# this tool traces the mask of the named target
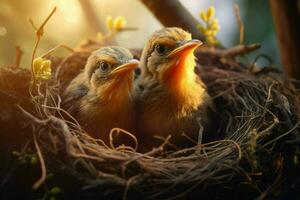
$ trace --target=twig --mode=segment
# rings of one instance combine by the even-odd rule
[[[282,177],[282,173],[279,173],[275,180],[274,181],[265,191],[261,193],[259,197],[255,198],[255,200],[262,200],[266,199],[267,196],[277,188],[281,186],[279,185],[283,182]]]
[[[134,150],[137,151],[138,147],[138,141],[136,137],[131,133],[127,131],[120,128],[115,128],[111,129],[111,130],[109,134],[109,142],[110,146],[112,149],[116,149],[116,148],[113,143],[113,133],[115,132],[120,133],[124,133],[126,135],[130,136],[130,138],[132,138],[134,140],[135,144]]]
[[[293,128],[277,137],[266,143],[261,146],[258,150],[259,150],[269,145],[270,144],[274,143],[275,142],[284,137],[293,132],[298,128],[299,128],[300,122],[298,122]]]
[[[40,162],[42,174],[40,178],[34,183],[33,188],[34,190],[39,188],[44,182],[46,178],[46,168],[44,160],[39,146],[37,141],[36,136],[37,135],[33,134],[34,144],[37,151],[37,152]]]
[[[201,122],[201,118],[199,118],[201,117],[197,118],[197,122],[199,126],[198,136],[198,140],[197,144],[200,145],[202,144],[203,136],[204,128]]]
[[[160,152],[162,152],[164,148],[168,143],[171,138],[171,135],[168,135],[164,142],[157,148],[155,148],[152,150],[146,153],[142,154],[139,155],[133,158],[132,158],[124,163],[122,167],[123,169],[123,174],[126,174],[124,173],[126,166],[135,161],[136,161],[141,158],[146,157],[150,157],[155,155]]]
[[[133,176],[135,177],[131,177],[126,183],[126,184],[122,198],[124,200],[128,199],[127,198],[128,192],[132,182],[134,181],[134,178],[135,180],[137,176]]]
[[[54,7],[50,14],[48,16],[40,26],[41,27],[37,28],[31,18],[29,21],[30,23],[36,32],[36,40],[34,48],[32,53],[31,62],[31,68],[33,83],[33,87],[35,84],[35,75],[33,67],[33,63],[35,56],[37,48],[44,33],[44,27],[46,24],[50,19],[57,9],[57,7]]]
[[[47,124],[50,120],[48,119],[41,120],[37,118],[30,113],[24,110],[20,105],[16,105],[25,116],[33,121],[38,124],[43,125]]]
[[[126,28],[122,28],[120,31],[120,32],[129,31],[136,31],[140,28],[136,27],[124,27]]]
[[[58,49],[59,48],[63,48],[73,53],[74,51],[75,50],[70,47],[64,44],[60,44],[56,46],[48,51],[39,57],[45,58],[44,57],[52,53]]]
[[[259,44],[252,44],[250,45],[238,45],[234,47],[226,49],[205,48],[199,48],[197,51],[200,53],[206,54],[210,54],[211,56],[220,57],[234,57],[244,55],[252,52],[256,50],[262,46]]]
[[[199,142],[194,139],[190,137],[190,136],[183,132],[181,135],[184,137],[189,141],[195,145],[199,144],[197,143]]]
[[[244,42],[244,25],[241,19],[239,6],[236,4],[235,3],[234,8],[236,18],[239,28],[239,43],[241,46]]]
[[[20,66],[21,59],[23,55],[23,53],[24,53],[20,47],[21,46],[15,46],[16,54],[15,63],[14,67],[17,68],[21,67]]]
[[[258,55],[251,64],[249,68],[249,72],[254,73],[254,72],[256,68],[256,63],[259,59],[263,58],[269,62],[269,63],[267,67],[271,67],[273,62],[271,58],[267,55],[263,54],[259,55]]]

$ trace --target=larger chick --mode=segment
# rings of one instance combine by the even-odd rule
[[[171,141],[177,145],[186,145],[192,140],[197,141],[199,133],[202,126],[207,129],[209,122],[209,113],[213,105],[212,99],[208,94],[204,84],[194,71],[196,65],[195,61],[194,50],[202,44],[199,40],[192,40],[191,35],[185,31],[179,28],[164,28],[153,33],[149,40],[144,47],[141,59],[141,75],[138,81],[138,85],[136,93],[139,97],[139,125],[142,136],[146,142],[146,145],[150,146],[155,143],[150,140],[155,134],[165,138],[170,134],[172,137]]]
[[[111,129],[116,127],[131,131],[133,127],[134,118],[133,113],[133,105],[132,90],[134,75],[134,69],[138,66],[139,62],[133,58],[132,54],[125,48],[114,46],[110,46],[108,47],[103,47],[98,50],[94,51],[88,59],[84,69],[69,85],[63,95],[63,107],[72,115],[77,119],[87,132],[96,138],[100,138],[107,144],[109,140],[109,133]]]

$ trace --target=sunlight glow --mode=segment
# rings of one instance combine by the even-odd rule
[[[0,36],[5,36],[7,33],[7,31],[5,27],[0,26]]]

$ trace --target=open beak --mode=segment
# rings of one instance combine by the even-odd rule
[[[113,69],[113,71],[111,71],[111,75],[118,75],[116,76],[122,75],[120,76],[128,74],[138,67],[139,63],[139,61],[135,59],[133,59],[129,61],[129,62],[117,67],[118,68]]]
[[[168,56],[169,57],[180,57],[185,54],[187,54],[194,51],[197,48],[201,45],[203,44],[200,40],[192,39],[194,40],[190,40],[184,44],[180,46],[171,52]]]

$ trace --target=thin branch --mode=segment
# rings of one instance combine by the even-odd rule
[[[24,53],[20,47],[21,46],[15,46],[16,54],[15,63],[14,67],[17,68],[21,67],[20,66],[20,63],[23,55]]]
[[[43,184],[46,179],[46,168],[44,160],[38,143],[36,137],[35,133],[34,135],[33,133],[34,144],[37,151],[37,152],[40,162],[42,174],[40,178],[34,183],[33,188],[33,189],[37,189]]]
[[[262,46],[259,44],[252,44],[250,45],[238,45],[234,47],[226,49],[205,48],[199,48],[197,51],[204,54],[210,54],[211,56],[220,57],[234,57],[244,55],[254,51],[260,48]]]
[[[42,57],[43,58],[57,50],[57,49],[62,48],[63,48],[73,53],[74,51],[74,49],[64,44],[60,44],[56,46],[48,51],[39,57]]]
[[[117,134],[122,133],[128,136],[133,139],[133,140],[135,143],[135,145],[134,150],[137,151],[138,147],[138,141],[136,137],[131,133],[127,131],[120,128],[115,128],[111,129],[111,130],[109,134],[109,142],[110,146],[112,149],[116,149],[116,148],[113,143],[114,139],[113,136],[114,132],[117,132]]]
[[[35,56],[37,48],[44,33],[44,27],[46,24],[50,19],[57,9],[57,7],[54,7],[50,14],[48,16],[40,26],[39,28],[36,27],[33,22],[31,18],[29,21],[30,23],[36,32],[36,40],[34,48],[32,53],[31,62],[31,68],[33,83],[34,86],[35,84],[35,76],[33,67],[33,63]]]
[[[234,8],[236,18],[239,28],[239,35],[240,33],[239,37],[240,35],[239,39],[239,43],[241,46],[244,42],[244,25],[241,18],[240,13],[240,9],[238,5],[236,4],[235,3]]]

